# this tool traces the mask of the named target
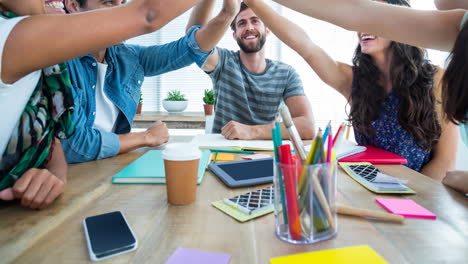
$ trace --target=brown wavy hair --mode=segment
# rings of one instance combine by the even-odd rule
[[[400,102],[398,114],[399,123],[416,141],[419,146],[424,149],[432,149],[440,137],[441,129],[435,109],[436,100],[433,92],[434,76],[437,68],[428,61],[426,51],[420,48],[396,42],[392,42],[390,46],[391,53],[390,78],[392,82],[392,91],[398,97]],[[352,104],[349,118],[356,130],[369,137],[375,136],[375,131],[371,123],[378,119],[382,111],[382,107],[387,94],[381,83],[382,75],[371,56],[362,53],[360,43],[356,49],[353,59],[354,71],[353,89],[351,97]],[[387,3],[397,5],[410,6],[405,0],[388,0]]]
[[[450,62],[445,72],[442,82],[442,92],[443,108],[446,115],[449,120],[456,124],[468,122],[467,112],[468,114],[468,51],[467,47],[468,41],[468,23],[465,23],[457,38],[449,58]]]

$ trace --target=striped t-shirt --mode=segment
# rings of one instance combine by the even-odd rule
[[[217,67],[209,75],[212,80],[215,93],[215,114],[212,133],[220,133],[222,127],[232,120],[248,125],[253,125],[268,124],[275,120],[280,104],[290,96],[304,95],[302,82],[298,74],[291,66],[284,63],[267,59],[267,65],[265,71],[259,74],[250,72],[242,63],[240,59],[240,52],[231,51],[226,49],[217,48],[219,59]]]

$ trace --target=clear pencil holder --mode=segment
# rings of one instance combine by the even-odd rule
[[[275,207],[276,228],[275,232],[279,239],[295,244],[310,244],[331,238],[335,236],[337,231],[337,220],[335,206],[336,194],[337,162],[310,165],[305,165],[298,163],[293,165],[276,163],[274,173]]]

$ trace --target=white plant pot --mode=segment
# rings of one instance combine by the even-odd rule
[[[188,99],[187,101],[169,101],[163,100],[162,103],[163,107],[167,112],[172,113],[179,113],[183,111],[187,108],[188,103]]]

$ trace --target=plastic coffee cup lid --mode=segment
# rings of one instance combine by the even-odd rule
[[[198,146],[190,143],[172,143],[166,145],[165,148],[162,153],[162,156],[164,160],[180,161],[191,160],[199,159],[201,156],[201,152],[198,148]]]

